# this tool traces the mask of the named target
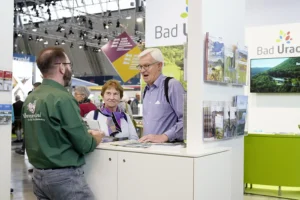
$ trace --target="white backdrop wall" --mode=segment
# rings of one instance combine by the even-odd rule
[[[251,131],[276,132],[299,132],[299,129],[295,125],[300,123],[299,119],[300,111],[300,98],[299,94],[249,94],[249,107],[250,111],[248,116],[249,118],[248,130]],[[299,13],[300,1],[298,0],[288,0],[284,1],[276,0],[246,0],[246,24],[247,28],[246,32],[246,41],[251,47],[251,39],[247,39],[247,38],[251,37],[251,31],[250,27],[257,26],[264,26],[296,23],[300,23]],[[249,87],[246,92],[250,91]],[[254,58],[252,54],[250,57]]]
[[[288,132],[299,133],[298,124],[300,124],[300,93],[249,93],[250,87],[246,90],[249,94],[249,101],[248,132],[265,132],[269,133],[280,132]],[[284,44],[287,47],[299,46],[300,42],[300,23],[296,24],[287,24],[253,27],[248,27],[246,30],[246,39],[249,44],[249,59],[258,58],[292,57],[298,57],[300,53],[287,53],[279,54],[277,51],[277,46],[283,43],[276,43],[276,40],[279,36],[280,29],[286,32],[290,31],[293,39],[290,44]],[[264,55],[257,55],[257,47],[261,47],[268,48],[275,47],[274,54]]]
[[[0,44],[1,44],[0,52],[1,64],[1,69],[8,70],[12,70],[13,50],[13,1],[5,1],[1,7],[0,5],[0,18],[8,20],[2,20],[2,27],[6,27],[1,30]],[[1,137],[0,142],[0,148],[1,146],[0,155],[1,160],[0,171],[0,199],[6,200],[10,199],[11,162],[11,125],[2,125],[0,128]],[[0,104],[11,104],[11,100],[12,92],[1,92]]]
[[[299,0],[246,0],[246,26],[254,26],[273,25],[277,24],[296,23],[300,22],[299,12],[300,2]]]
[[[204,34],[207,32],[214,36],[223,38],[225,45],[234,45],[238,44],[242,48],[244,45],[245,4],[245,0],[193,0],[189,0],[188,36],[189,43],[188,52],[188,102],[187,106],[188,112],[188,134],[187,136],[188,148],[192,151],[197,148],[206,148],[220,146],[232,147],[232,200],[239,200],[243,199],[243,187],[244,165],[244,138],[242,137],[230,140],[210,143],[203,143],[202,136],[203,138],[202,115],[198,115],[202,112],[202,101],[209,100],[230,101],[234,95],[243,95],[245,90],[241,87],[239,88],[228,86],[216,85],[203,83]]]

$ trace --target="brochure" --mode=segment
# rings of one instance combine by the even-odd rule
[[[12,89],[12,72],[10,71],[4,71],[4,80],[3,84],[4,90],[9,91],[13,90]]]
[[[234,50],[230,48],[226,47],[225,50],[224,55],[225,53],[224,60],[224,82],[229,83],[236,83],[236,79],[237,73],[235,68],[234,55]]]
[[[224,80],[224,42],[223,44],[222,38],[218,38],[210,36],[209,37],[209,33],[206,33],[206,38],[205,42],[206,48],[206,54],[204,71],[204,80],[209,81],[219,82],[223,82]]]
[[[237,49],[236,52],[236,61],[235,65],[237,70],[237,84],[242,85],[246,85],[247,71],[247,67],[248,53],[246,47],[243,49]]]
[[[0,70],[0,90],[4,90],[4,71],[2,70]]]
[[[0,104],[0,125],[4,125],[11,124],[12,122],[12,105],[10,104]]]
[[[246,116],[247,114],[248,98],[247,96],[239,95],[234,97],[234,104],[236,105],[237,111],[237,125],[235,133],[236,136],[243,135],[245,134]]]

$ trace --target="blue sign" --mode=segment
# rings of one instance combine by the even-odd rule
[[[36,62],[36,57],[31,55],[27,55],[14,53],[13,56],[13,60],[27,62]]]

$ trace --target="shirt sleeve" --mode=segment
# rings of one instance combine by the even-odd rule
[[[85,154],[91,152],[95,149],[97,145],[96,141],[88,132],[86,127],[83,122],[82,118],[81,118],[78,104],[77,104],[75,99],[68,100],[64,99],[61,99],[57,104],[58,109],[56,110],[60,112],[61,120],[61,124],[62,128],[67,135],[73,145],[75,150],[79,153],[81,154]]]
[[[139,138],[137,134],[136,130],[131,119],[129,115],[127,113],[127,117],[129,129],[128,128],[129,134],[129,139],[134,140],[138,140]]]
[[[184,96],[185,92],[183,87],[179,81],[171,79],[169,83],[169,98],[170,104],[176,114],[176,115],[178,119],[175,125],[165,132],[164,134],[168,136],[169,141],[171,142],[177,139],[178,140],[183,140],[183,112]]]

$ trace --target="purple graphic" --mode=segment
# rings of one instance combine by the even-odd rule
[[[119,58],[135,47],[136,45],[135,43],[131,38],[126,32],[124,32],[116,38],[110,41],[104,46],[101,49],[112,63]]]

